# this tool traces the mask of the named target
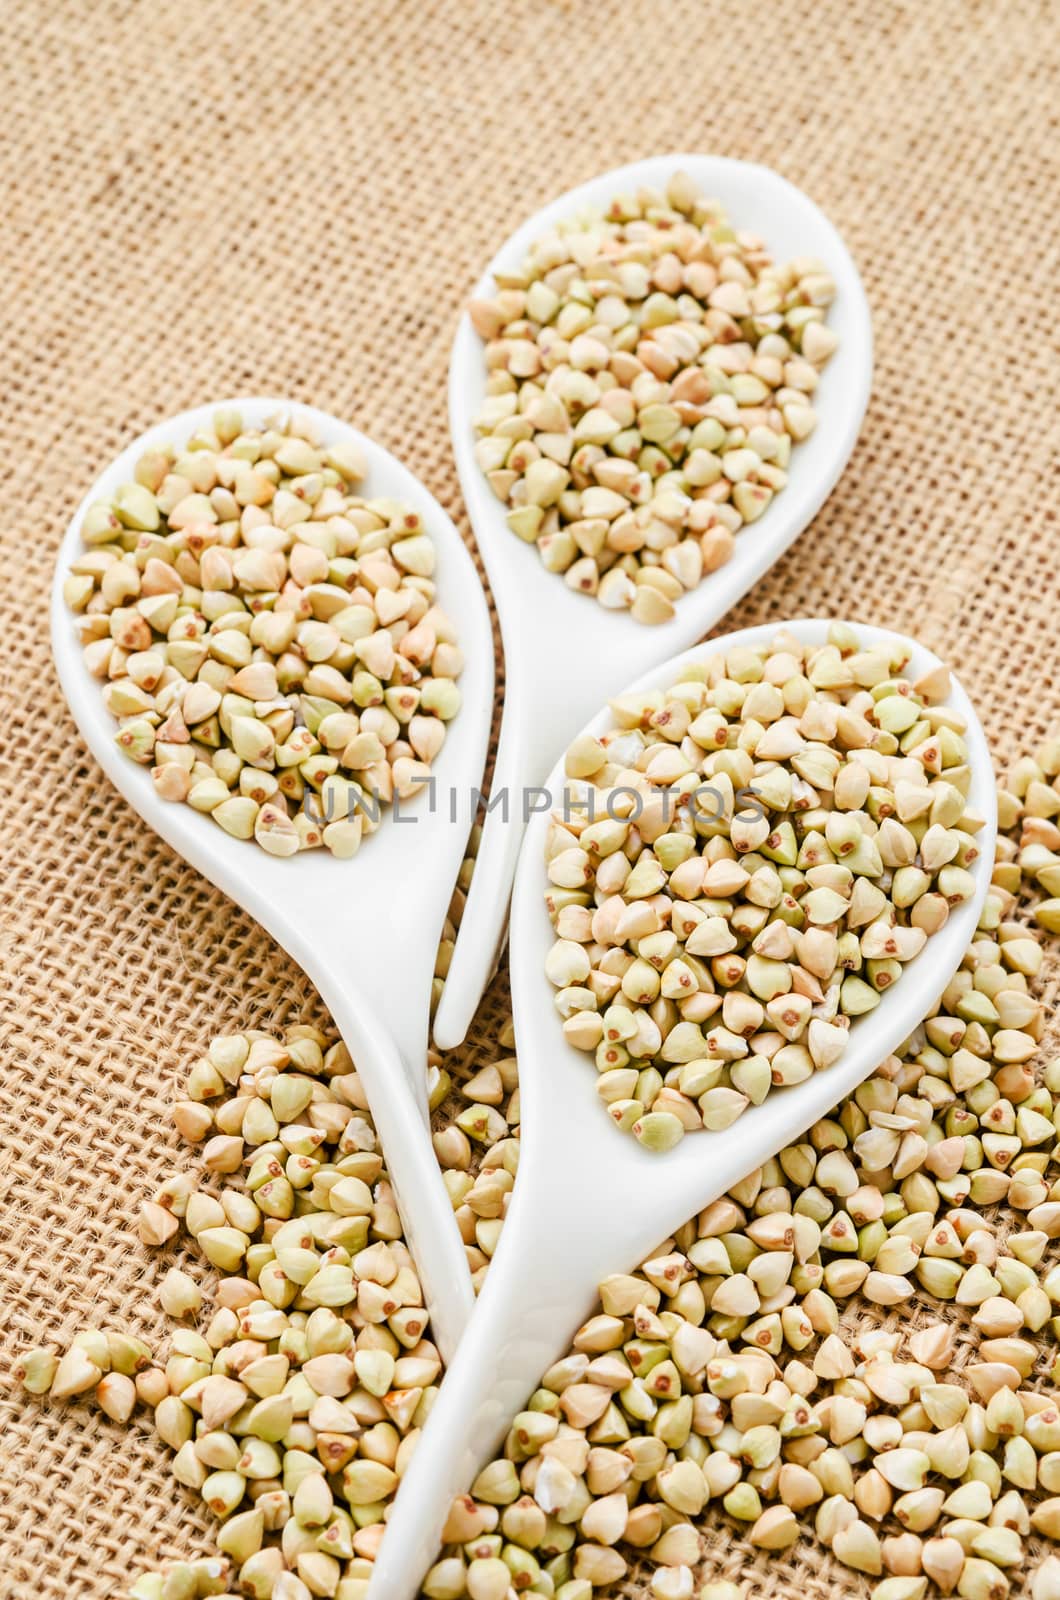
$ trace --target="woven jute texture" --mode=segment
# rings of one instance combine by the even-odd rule
[[[134,432],[181,407],[237,391],[286,393],[346,416],[411,463],[464,526],[446,434],[446,357],[460,303],[501,238],[548,197],[604,169],[660,150],[697,149],[768,162],[806,189],[845,232],[868,285],[878,349],[874,397],[851,466],[811,530],[729,620],[734,625],[831,612],[912,630],[961,669],[1003,762],[1060,722],[1056,624],[1058,408],[1056,404],[1057,12],[1044,0],[781,0],[751,7],[726,0],[590,0],[374,0],[8,0],[0,9],[0,372],[4,877],[0,1215],[3,1345],[68,1336],[82,1323],[124,1323],[157,1338],[156,1268],[136,1241],[133,1218],[146,1188],[180,1159],[166,1111],[179,1068],[216,1030],[312,1017],[317,1000],[292,963],[247,919],[147,834],[90,763],[60,699],[46,644],[46,592],[59,534],[88,481]],[[143,1426],[121,1431],[82,1409],[9,1401],[0,1441],[0,1596],[78,1599],[122,1594],[129,1576],[163,1558],[211,1549],[208,1522],[170,1481],[167,1459]],[[808,1541],[767,1564],[717,1519],[706,1524],[707,1569],[748,1578],[748,1593],[815,1600],[865,1587]],[[500,979],[454,1067],[490,1058],[506,1004]],[[648,1595],[643,1572],[622,1593]]]

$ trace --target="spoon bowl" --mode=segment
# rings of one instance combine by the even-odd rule
[[[545,1370],[564,1353],[575,1330],[591,1311],[601,1279],[634,1270],[664,1238],[821,1119],[909,1036],[937,1001],[972,941],[990,881],[996,832],[996,800],[989,751],[973,707],[956,682],[948,703],[965,718],[972,779],[967,802],[984,816],[973,896],[959,905],[869,1016],[852,1023],[848,1045],[837,1063],[797,1086],[775,1090],[723,1133],[694,1132],[663,1156],[651,1153],[614,1128],[597,1095],[592,1062],[564,1040],[543,963],[555,937],[543,904],[546,814],[534,816],[526,832],[513,896],[510,956],[521,1107],[520,1169],[505,1227],[470,1324],[401,1486],[379,1557],[377,1594],[391,1600],[411,1598],[434,1554],[449,1505],[495,1450]],[[633,691],[669,686],[682,666],[722,651],[768,643],[779,630],[770,624],[714,639],[661,666],[629,687]],[[807,643],[824,643],[829,623],[822,620],[785,624],[785,630]],[[910,676],[918,677],[941,664],[928,650],[913,644]],[[900,641],[896,633],[855,625],[867,648]],[[550,795],[560,796],[565,782],[562,760],[546,782]],[[611,723],[605,709],[583,731],[600,735]]]
[[[271,398],[251,397],[217,403],[239,410],[246,425],[259,428],[278,414],[296,414],[326,444],[357,444],[369,464],[364,493],[401,499],[418,509],[438,551],[437,598],[454,621],[466,660],[460,683],[463,702],[432,769],[437,784],[388,815],[352,861],[335,859],[325,849],[281,859],[234,837],[192,808],[158,798],[147,769],[130,761],[113,742],[116,725],[82,659],[75,621],[62,596],[62,582],[82,546],[80,528],[87,507],[130,479],[143,451],[168,444],[182,447],[197,429],[209,426],[217,404],[187,410],[140,435],[97,479],[72,519],[59,551],[51,614],[53,653],[66,700],[88,747],[116,788],[165,842],[260,923],[309,975],[345,1041],[363,1081],[428,1299],[435,1335],[446,1359],[452,1354],[473,1302],[464,1251],[433,1152],[427,1123],[426,1068],[431,983],[437,946],[473,817],[473,792],[481,779],[493,709],[493,649],[488,610],[471,557],[448,516],[413,474],[379,446],[325,411]]]
[[[853,449],[868,400],[872,366],[871,316],[858,271],[840,235],[816,205],[795,186],[765,166],[718,157],[677,154],[658,156],[607,173],[570,191],[535,214],[502,246],[475,290],[477,297],[493,293],[495,273],[520,267],[532,243],[560,221],[644,185],[660,189],[677,169],[686,171],[702,192],[721,201],[736,226],[760,232],[778,260],[809,253],[824,260],[838,288],[828,321],[840,340],[815,393],[818,427],[793,453],[789,482],[757,521],[737,534],[732,558],[677,602],[675,618],[654,628],[575,593],[543,566],[536,549],[516,537],[474,457],[474,419],[486,394],[483,346],[465,311],[451,353],[449,394],[451,435],[461,488],[494,595],[504,644],[505,698],[495,769],[474,874],[433,1031],[441,1049],[461,1043],[498,957],[515,865],[533,786],[541,784],[554,758],[599,705],[631,679],[702,638],[804,531],[833,488]]]

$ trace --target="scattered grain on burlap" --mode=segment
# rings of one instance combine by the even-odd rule
[[[7,1151],[0,1172],[3,1344],[70,1334],[83,1322],[127,1321],[150,1338],[162,1327],[151,1296],[157,1270],[136,1241],[132,1222],[144,1189],[178,1157],[166,1110],[179,1064],[219,1029],[314,1015],[316,1000],[290,960],[143,829],[90,764],[60,700],[46,645],[46,597],[55,545],[84,487],[129,435],[182,406],[240,391],[284,393],[342,413],[413,464],[458,519],[463,518],[445,433],[446,354],[460,304],[499,240],[549,196],[610,166],[668,148],[710,151],[769,162],[806,189],[845,232],[869,287],[879,351],[874,398],[850,468],[812,529],[731,619],[734,625],[830,612],[913,630],[962,669],[1002,760],[1060,722],[1056,613],[1058,412],[1055,406],[1058,152],[1055,13],[1043,2],[896,4],[883,0],[779,0],[774,4],[447,0],[381,5],[362,0],[96,0],[24,0],[4,6],[0,63],[1,474],[4,896],[0,1092]],[[103,1600],[160,1558],[210,1549],[208,1523],[171,1484],[165,1454],[144,1431],[101,1424],[84,1408],[10,1402],[0,1438],[0,1595]],[[707,1569],[748,1578],[749,1594],[817,1600],[863,1587],[809,1542],[766,1564],[717,1521],[707,1525]],[[467,1059],[491,1055],[505,1002],[496,984],[477,1022]],[[643,1573],[622,1594],[647,1594]]]

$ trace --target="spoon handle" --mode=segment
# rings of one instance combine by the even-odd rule
[[[462,1043],[484,991],[498,963],[504,940],[510,896],[525,821],[524,806],[530,806],[532,790],[523,788],[541,764],[533,761],[529,723],[517,680],[507,684],[495,764],[474,869],[433,1028],[435,1041],[441,1049],[452,1049]]]
[[[611,618],[586,619],[582,612],[591,602],[562,589],[562,605],[528,603],[520,587],[525,574],[522,565],[512,571],[496,559],[487,562],[502,621],[505,669],[504,698],[497,753],[475,866],[433,1030],[436,1043],[444,1050],[460,1045],[500,955],[515,869],[524,832],[532,816],[563,805],[562,782],[543,787],[555,761],[587,721],[623,683],[627,672],[655,660],[659,646],[650,630],[641,630],[635,642],[625,641],[617,658],[607,631]]]
[[[390,1036],[356,990],[325,968],[310,974],[349,1051],[363,1085],[392,1183],[408,1246],[415,1260],[430,1315],[433,1336],[447,1366],[454,1355],[475,1304],[464,1247],[430,1139],[430,1133]]]
[[[594,1284],[577,1258],[576,1225],[557,1239],[537,1184],[532,1202],[523,1177],[523,1206],[514,1201],[478,1302],[401,1485],[373,1573],[371,1593],[389,1600],[414,1600],[425,1572],[435,1559],[452,1498],[467,1491],[479,1469],[492,1455],[550,1364],[566,1346],[571,1331],[593,1300]]]

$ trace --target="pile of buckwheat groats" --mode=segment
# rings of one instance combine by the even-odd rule
[[[982,817],[966,804],[970,778],[963,719],[946,704],[951,685],[944,669],[912,683],[904,674],[910,656],[905,646],[863,646],[855,631],[837,623],[819,648],[780,631],[770,646],[734,648],[687,667],[669,688],[624,695],[610,703],[614,726],[598,738],[582,734],[566,753],[566,798],[553,811],[546,842],[547,907],[557,937],[545,961],[567,1042],[595,1057],[598,1093],[615,1123],[652,1150],[669,1150],[691,1129],[723,1130],[777,1086],[797,1084],[834,1063],[844,1051],[851,1021],[871,1011],[957,904],[972,894]]]
[[[703,1553],[697,1518],[724,1515],[764,1551],[814,1537],[841,1563],[874,1579],[874,1600],[917,1600],[928,1592],[998,1600],[1011,1591],[1058,1600],[1060,1563],[1041,1543],[1060,1538],[1060,1370],[1049,1346],[1060,1316],[1060,1269],[1051,1262],[1060,1228],[1060,1064],[1035,1061],[1045,1019],[1032,991],[1044,952],[1022,917],[1020,891],[1034,881],[1051,894],[1060,847],[1060,740],[1014,770],[999,802],[1004,833],[978,935],[931,1019],[831,1116],[675,1234],[635,1273],[603,1283],[599,1307],[519,1415],[504,1452],[453,1505],[440,1558],[423,1582],[427,1600],[511,1600],[522,1592],[588,1600],[636,1565],[653,1600],[741,1600],[737,1583],[692,1577]],[[233,1591],[278,1600],[363,1600],[386,1512],[433,1394],[439,1366],[358,1079],[342,1046],[311,1028],[292,1028],[281,1042],[255,1032],[217,1040],[190,1072],[176,1125],[202,1147],[204,1176],[177,1174],[143,1207],[143,1237],[160,1244],[185,1227],[220,1274],[202,1334],[178,1327],[164,1365],[128,1333],[86,1331],[61,1358],[41,1348],[22,1355],[25,1386],[56,1398],[94,1393],[105,1414],[125,1421],[138,1402],[151,1407],[179,1478],[222,1517],[221,1559],[175,1564],[132,1585],[135,1600],[178,1600]],[[500,1230],[519,1150],[513,1062],[508,1058],[476,1069],[455,1127],[442,1106],[435,1144],[472,1226],[468,1260],[481,1277]],[[162,1303],[175,1318],[197,1317],[202,1291],[175,1269],[162,1280]],[[450,1074],[435,1062],[434,1101],[446,1096]],[[1054,914],[1047,900],[1034,913],[1048,930]]]
[[[26,1387],[58,1398],[93,1393],[107,1414],[126,1421],[139,1401],[153,1411],[156,1433],[174,1452],[173,1471],[222,1521],[218,1542],[246,1595],[291,1600],[310,1594],[358,1600],[364,1595],[388,1504],[434,1397],[442,1363],[429,1334],[420,1281],[402,1237],[401,1224],[361,1085],[344,1045],[313,1027],[298,1025],[278,1039],[257,1031],[218,1037],[191,1070],[173,1116],[181,1135],[201,1146],[201,1172],[177,1171],[141,1207],[142,1242],[161,1247],[183,1231],[218,1273],[212,1312],[201,1327],[178,1326],[163,1365],[140,1340],[94,1329],[79,1335],[60,1360],[44,1349],[22,1359]],[[176,1600],[224,1591],[228,1568],[189,1564],[139,1580],[130,1590],[137,1600]],[[162,1306],[174,1317],[198,1319],[203,1293],[189,1274],[172,1267],[161,1283]]]
[[[823,263],[809,257],[774,266],[761,238],[733,227],[719,204],[700,195],[687,175],[676,172],[663,193],[644,190],[563,222],[535,243],[520,269],[495,273],[496,293],[469,306],[472,324],[485,343],[486,395],[476,419],[475,459],[506,510],[511,531],[537,547],[546,569],[563,575],[567,586],[650,625],[671,619],[677,599],[730,558],[738,530],[758,519],[787,482],[792,447],[813,432],[817,419],[813,401],[822,368],[839,343],[824,319],[836,288]]]
[[[103,700],[118,722],[116,743],[132,760],[149,767],[157,794],[210,815],[227,832],[281,857],[321,846],[349,858],[379,822],[381,806],[413,796],[426,782],[460,702],[461,653],[452,624],[436,603],[434,544],[417,510],[391,499],[359,497],[354,488],[367,471],[359,449],[349,443],[322,446],[300,414],[277,418],[260,432],[246,429],[238,412],[222,410],[178,452],[169,446],[149,449],[111,499],[90,506],[81,522],[85,551],[73,562],[63,595],[78,617],[86,667],[104,683]]]

